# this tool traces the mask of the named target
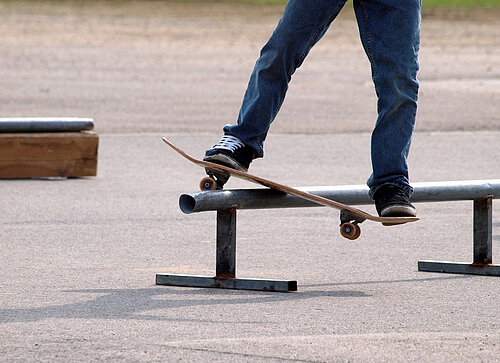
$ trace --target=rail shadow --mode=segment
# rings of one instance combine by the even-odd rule
[[[226,306],[236,305],[277,303],[289,301],[297,301],[321,297],[342,298],[359,298],[371,296],[361,291],[308,291],[293,293],[286,293],[189,288],[168,288],[163,286],[154,288],[128,289],[102,289],[68,290],[62,292],[66,293],[101,294],[89,300],[58,305],[30,308],[0,309],[0,324],[16,322],[32,322],[47,319],[112,319],[191,322],[219,323],[224,324],[253,324],[257,323],[266,324],[266,321],[249,321],[243,322],[237,318],[233,321],[221,318],[220,320],[198,318],[161,316],[153,313],[155,311],[170,309],[220,306],[220,312]]]

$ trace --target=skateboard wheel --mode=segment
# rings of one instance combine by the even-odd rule
[[[342,236],[350,240],[354,240],[358,238],[361,234],[361,230],[359,226],[355,224],[347,222],[348,223],[343,223],[340,227],[340,232]]]
[[[213,178],[209,177],[204,177],[200,182],[199,186],[201,191],[205,191],[214,190],[217,188],[217,184],[215,180]]]
[[[353,240],[359,238],[359,237],[361,234],[361,229],[359,225],[355,225],[356,229],[356,232],[353,238]]]

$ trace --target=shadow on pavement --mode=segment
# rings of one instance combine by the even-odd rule
[[[309,287],[332,286],[358,285],[379,284],[402,283],[407,283],[424,282],[441,280],[462,279],[466,279],[471,278],[474,276],[466,275],[461,275],[457,276],[449,276],[437,277],[414,279],[390,280],[380,280],[360,282],[346,282],[334,283],[320,284],[316,284],[300,285],[303,287]]]
[[[158,287],[154,288],[132,289],[104,289],[66,290],[64,293],[103,294],[90,300],[58,305],[32,308],[8,309],[0,309],[0,323],[25,322],[30,322],[48,319],[117,319],[171,321],[205,323],[241,324],[245,322],[236,320],[232,321],[222,318],[218,320],[191,318],[182,318],[157,315],[151,312],[173,308],[215,306],[250,304],[277,303],[285,301],[311,299],[321,297],[344,298],[348,297],[357,298],[371,296],[361,291],[310,291],[291,293],[290,294],[265,292],[186,288],[178,288]],[[258,323],[267,324],[266,320]],[[255,324],[255,321],[245,323]]]

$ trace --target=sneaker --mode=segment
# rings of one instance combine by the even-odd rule
[[[223,165],[242,171],[248,171],[249,166],[253,159],[254,159],[255,153],[251,148],[246,146],[240,139],[231,135],[224,135],[220,141],[210,149],[206,151],[205,156],[203,160]]]
[[[382,217],[416,217],[417,213],[415,207],[410,203],[408,194],[400,187],[393,185],[384,185],[377,190],[374,196],[375,203],[378,214]]]

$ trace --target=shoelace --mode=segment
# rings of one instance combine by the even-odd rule
[[[235,152],[237,149],[245,146],[246,145],[242,142],[236,137],[229,135],[224,135],[220,141],[214,146],[214,149],[223,149],[227,150],[231,152]]]
[[[395,187],[391,186],[387,186],[382,192],[383,192],[381,200],[385,204],[388,200],[401,201],[401,200],[406,201],[408,200],[408,197],[406,193],[402,189]]]
[[[408,199],[408,195],[402,189],[398,188],[394,188],[393,190],[394,194],[393,194],[396,198],[405,200]]]

